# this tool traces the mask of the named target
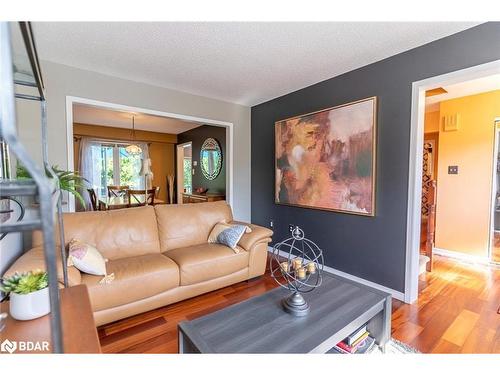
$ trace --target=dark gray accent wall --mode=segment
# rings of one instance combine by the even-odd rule
[[[198,166],[194,167],[195,171],[192,182],[193,191],[198,187],[204,187],[209,188],[209,193],[225,193],[226,189],[226,128],[208,125],[204,125],[179,134],[178,135],[178,143],[192,142],[192,160],[198,162]],[[222,161],[222,166],[220,174],[213,180],[209,180],[205,178],[201,170],[200,163],[200,152],[204,141],[210,137],[215,138],[219,143],[221,147],[223,156]]]
[[[288,237],[288,223],[298,225],[305,229],[306,236],[317,243],[324,251],[326,265],[402,292],[404,291],[408,177],[412,82],[500,59],[500,22],[483,24],[336,77],[253,107],[251,113],[252,159],[251,202],[252,222],[266,226],[273,220],[275,234],[272,240],[279,241]],[[368,217],[278,205],[274,204],[274,125],[275,121],[369,97],[378,96],[378,114],[376,194],[376,217]]]

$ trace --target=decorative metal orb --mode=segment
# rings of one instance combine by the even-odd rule
[[[308,314],[309,310],[309,305],[302,295],[302,293],[310,292],[321,285],[323,268],[324,263],[322,250],[311,240],[305,238],[304,231],[297,226],[292,230],[292,237],[285,240],[279,243],[274,246],[269,266],[272,276],[277,283],[282,287],[289,290],[293,293],[282,300],[282,304],[285,311],[296,316],[303,316]]]

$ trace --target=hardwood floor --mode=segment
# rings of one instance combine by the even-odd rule
[[[418,302],[412,305],[405,304],[398,301],[393,301],[392,332],[392,337],[410,345],[425,353],[500,353],[500,316],[497,312],[500,304],[500,268],[489,267],[481,265],[472,265],[455,261],[441,256],[435,256],[433,272],[421,275],[419,285],[420,294]]]
[[[421,291],[418,303],[411,306],[398,301],[393,301],[392,333],[393,337],[414,347],[424,353],[500,353],[500,316],[497,312],[500,304],[500,268],[490,268],[483,266],[471,266],[456,262],[436,255],[434,272],[421,275],[419,286]],[[233,304],[261,294],[278,286],[267,272],[262,278],[240,283],[216,291],[101,327],[99,333],[103,353],[177,353],[177,323],[183,320],[190,320]]]

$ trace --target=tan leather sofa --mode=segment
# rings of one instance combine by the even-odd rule
[[[233,222],[231,207],[223,201],[218,202],[175,205],[160,205],[109,211],[70,213],[64,215],[65,242],[76,238],[95,246],[107,260],[107,273],[114,273],[116,279],[108,284],[99,284],[102,277],[81,273],[74,267],[68,267],[69,285],[87,284],[97,326],[176,302],[261,275],[265,272],[268,245],[273,232],[269,229],[249,224],[253,232],[244,234],[239,243],[240,253],[235,253],[231,248],[218,244],[208,244],[208,236],[215,224],[222,221]],[[40,234],[33,235],[33,248],[21,256],[4,275],[8,276],[13,273],[45,268]],[[62,281],[62,268],[60,264],[59,280]]]

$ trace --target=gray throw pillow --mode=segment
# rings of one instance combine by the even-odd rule
[[[241,238],[245,232],[247,226],[241,225],[233,225],[233,226],[222,231],[217,237],[217,242],[227,246],[234,250],[235,250],[238,243]]]

